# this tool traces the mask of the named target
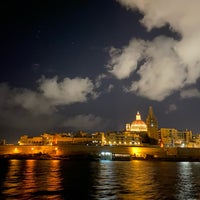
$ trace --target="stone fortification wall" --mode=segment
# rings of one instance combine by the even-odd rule
[[[177,148],[177,157],[186,158],[199,158],[200,160],[200,148]]]
[[[54,155],[58,156],[81,155],[97,155],[101,153],[102,152],[109,152],[113,154],[128,154],[132,156],[140,157],[144,157],[148,155],[150,155],[154,157],[163,158],[169,157],[184,158],[188,159],[192,158],[199,159],[200,161],[200,148],[171,148],[165,149],[167,148],[151,147],[140,147],[118,146],[94,146],[78,145],[74,145],[52,146],[30,146],[8,145],[3,145],[1,146],[0,147],[0,155],[11,154],[38,154],[38,153]]]
[[[147,155],[151,155],[157,157],[165,157],[166,155],[166,151],[165,153],[164,149],[156,147],[138,147],[120,146],[93,146],[75,145],[68,145],[66,146],[62,146],[58,147],[58,149],[57,154],[64,155],[68,155],[68,154],[72,155],[77,154],[99,154],[102,152],[109,152],[115,154],[128,154],[134,156],[140,157],[144,157]]]
[[[27,146],[11,145],[4,145],[0,146],[0,155],[9,154],[29,154],[44,153],[48,153],[50,154],[55,153],[56,149],[55,150],[55,146]]]
[[[114,154],[127,154],[139,156],[143,156],[147,154],[152,155],[156,155],[160,157],[166,155],[165,151],[161,148],[143,147],[138,147],[118,146],[95,146],[77,145],[73,145],[53,146],[31,146],[7,145],[4,145],[0,146],[0,155],[7,154],[32,154],[43,153],[67,156],[67,155],[88,154],[99,154],[102,152],[110,152]]]

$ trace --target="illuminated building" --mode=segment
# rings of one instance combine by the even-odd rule
[[[147,133],[147,126],[145,122],[141,119],[141,116],[139,112],[137,112],[136,117],[136,118],[133,122],[129,123],[126,124],[126,129],[124,133],[126,135],[131,136],[135,138],[136,138],[136,135],[140,137],[140,143],[146,143],[148,142]]]
[[[43,140],[42,136],[32,137],[27,136],[29,135],[24,135],[22,136],[21,136],[19,141],[18,144],[21,145],[43,145]]]
[[[158,123],[157,119],[154,114],[153,112],[153,108],[150,106],[148,111],[148,115],[147,116],[146,121],[148,132],[148,137],[151,139],[155,139],[153,140],[158,141],[160,138],[158,130]]]
[[[193,147],[198,148],[200,148],[200,134],[195,135],[197,136],[192,136],[192,139],[188,145],[188,147],[190,147],[195,148]]]
[[[0,145],[5,145],[6,144],[6,140],[4,139],[0,139]]]
[[[110,132],[106,134],[105,139],[103,144],[106,145],[140,145],[141,143],[141,139],[139,135],[135,133],[125,132]]]
[[[187,130],[183,131],[178,130],[173,128],[161,128],[160,131],[161,139],[165,147],[187,147],[190,142],[192,139],[192,132]]]
[[[147,126],[144,121],[141,120],[141,116],[139,112],[137,112],[136,116],[136,120],[135,120],[131,123],[127,123],[126,126],[126,131],[139,132],[147,132]]]
[[[53,133],[55,134],[44,133],[40,136],[34,137],[30,137],[26,135],[20,137],[20,139],[18,143],[20,145],[57,145],[76,144],[81,144],[98,145],[102,145],[104,140],[104,133],[102,132],[97,132],[92,134],[88,134],[82,132],[77,135],[75,135],[68,133]]]
[[[27,135],[21,136],[19,141],[19,145],[53,145],[64,146],[68,144],[81,144],[90,146],[90,145],[94,146],[113,145],[126,145],[141,146],[145,143],[154,145],[158,145],[158,141],[162,147],[188,147],[200,146],[200,136],[198,139],[197,144],[192,143],[192,132],[187,130],[183,131],[180,131],[173,128],[162,128],[158,131],[158,123],[156,118],[153,112],[153,109],[150,105],[148,112],[147,118],[146,119],[146,123],[142,120],[139,112],[137,112],[135,120],[125,125],[125,130],[121,131],[103,133],[105,132],[97,132],[90,134],[81,131],[74,134],[70,133],[54,133],[52,134],[48,133],[44,133],[40,136],[36,137],[28,137]]]
[[[52,145],[53,143],[54,138],[53,135],[45,133],[40,136],[29,137],[28,135],[24,135],[20,137],[20,139],[18,143],[20,145]]]

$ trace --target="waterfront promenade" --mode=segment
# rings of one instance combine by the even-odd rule
[[[30,146],[8,145],[2,145],[0,148],[0,154],[1,158],[41,158],[45,159],[46,158],[50,159],[79,158],[98,158],[105,153],[106,153],[117,159],[121,157],[127,156],[129,155],[131,159],[151,159],[158,160],[162,159],[169,160],[186,160],[190,161],[194,160],[196,161],[200,161],[200,148],[162,148],[158,146],[98,146],[76,145],[50,146]]]

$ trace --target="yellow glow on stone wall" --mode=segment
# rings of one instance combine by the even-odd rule
[[[14,151],[14,153],[18,153],[18,148],[15,148]]]
[[[132,147],[131,150],[131,155],[135,157],[145,157],[146,155],[140,147]]]

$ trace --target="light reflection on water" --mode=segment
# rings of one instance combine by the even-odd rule
[[[176,199],[191,200],[200,199],[200,162],[162,162],[140,161],[102,161],[98,162],[76,161],[46,160],[11,160],[0,162],[0,168],[2,169],[0,172],[0,190],[2,199],[54,199],[58,200],[65,199],[88,199],[106,200],[125,199]]]
[[[62,199],[59,193],[62,187],[61,188],[60,168],[60,164],[58,160],[47,161],[37,160],[9,160],[8,172],[6,178],[3,184],[4,191],[3,192],[5,198],[10,199]]]
[[[101,162],[98,175],[96,178],[97,183],[96,184],[95,199],[128,199],[162,199],[193,200],[200,199],[200,173],[197,171],[200,170],[200,163],[180,162],[156,162],[142,161],[120,162]]]
[[[159,183],[154,180],[155,170],[156,169],[152,167],[151,163],[139,161],[135,161],[133,162],[125,162],[122,168],[121,162],[117,162],[103,163],[102,161],[102,166],[100,170],[99,177],[97,178],[98,182],[98,187],[102,190],[97,190],[98,199],[103,199],[110,195],[109,199],[162,199],[157,191],[158,185]],[[115,196],[110,194],[115,193]]]
[[[180,181],[179,181],[177,185],[177,190],[180,192],[177,194],[177,198],[180,199],[190,199],[192,193],[193,194],[198,194],[199,192],[198,190],[200,189],[199,184],[196,183],[196,179],[195,175],[194,170],[196,170],[195,163],[186,162],[182,162],[179,166],[178,176]],[[196,197],[200,197],[199,195]],[[197,166],[198,168],[200,167],[198,166]]]

